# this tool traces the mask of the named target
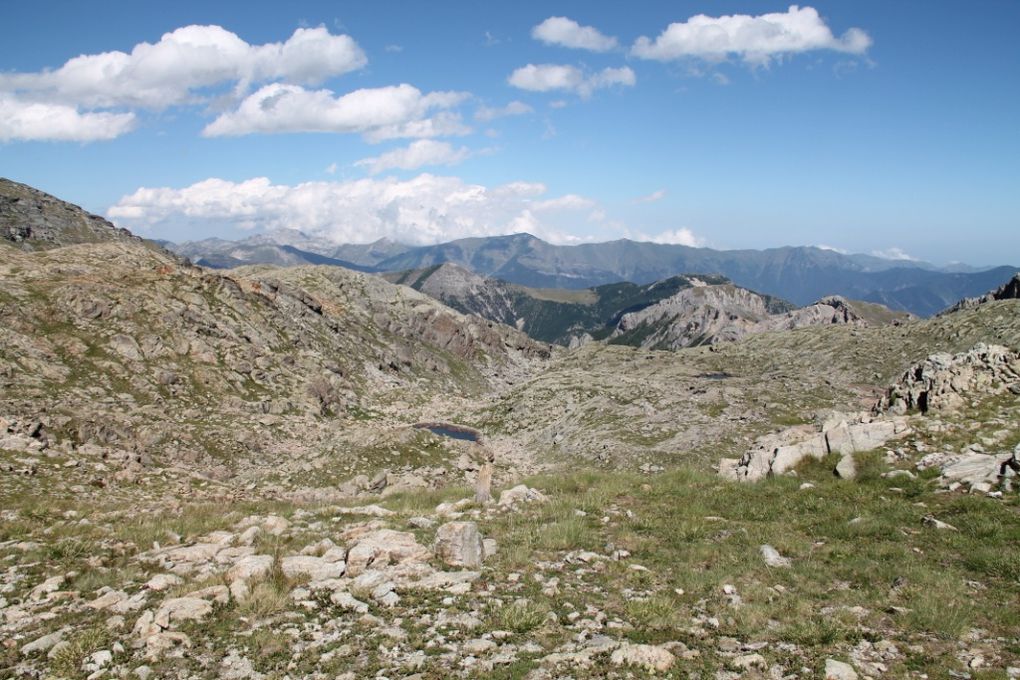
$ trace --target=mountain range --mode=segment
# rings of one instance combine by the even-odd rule
[[[235,242],[211,239],[166,246],[197,263],[213,267],[230,267],[248,263],[297,264],[333,264],[363,271],[394,272],[424,269],[446,263],[454,264],[482,276],[533,288],[581,289],[622,282],[644,285],[679,275],[722,275],[739,286],[805,306],[830,294],[875,303],[924,317],[938,313],[962,298],[978,296],[1002,284],[1018,270],[1014,265],[977,270],[963,265],[946,268],[911,260],[890,260],[868,255],[843,253],[815,247],[787,247],[762,250],[724,250],[623,240],[567,246],[551,244],[528,234],[460,239],[435,245],[411,247],[384,239],[370,244],[332,244],[294,232],[262,234]]]

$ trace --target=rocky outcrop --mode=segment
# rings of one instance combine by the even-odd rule
[[[1020,299],[1020,271],[1008,281],[996,289],[989,292],[982,296],[963,299],[939,314],[940,316],[957,312],[961,310],[973,308],[986,303],[1002,300],[1015,299]]]
[[[855,469],[852,458],[854,453],[875,449],[889,441],[906,435],[910,430],[905,418],[874,418],[865,415],[841,417],[830,418],[818,428],[810,426],[795,426],[761,438],[739,459],[721,459],[718,473],[729,479],[746,482],[758,481],[768,476],[786,473],[808,458],[820,460],[830,453],[841,453],[843,457],[837,467],[840,476],[852,476]]]
[[[885,395],[876,406],[876,411],[900,414],[913,410],[923,412],[952,412],[958,410],[977,397],[1001,394],[1009,390],[1020,395],[1020,353],[1003,346],[979,344],[970,350],[954,355],[946,353],[933,354],[923,361],[909,368],[898,381],[888,388]]]
[[[673,349],[738,340],[749,335],[814,326],[835,324],[865,326],[908,318],[905,314],[897,315],[878,305],[851,302],[839,296],[829,296],[807,307],[778,312],[776,299],[730,284],[709,285],[702,282],[638,311],[624,314],[610,337],[615,341],[653,349]]]

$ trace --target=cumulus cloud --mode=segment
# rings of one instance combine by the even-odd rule
[[[681,228],[673,230],[668,230],[645,239],[654,243],[681,245],[692,247],[700,247],[704,244],[704,240],[696,236],[693,231],[687,228]]]
[[[535,110],[526,103],[515,100],[503,107],[490,107],[482,106],[474,114],[475,119],[482,122],[488,122],[498,118],[504,117],[524,115],[531,113]]]
[[[917,261],[918,259],[898,247],[891,247],[883,250],[873,250],[871,253],[873,256],[889,260],[908,261]]]
[[[0,142],[37,140],[58,141],[78,141],[85,142],[113,139],[133,129],[135,125],[135,115],[131,113],[118,113],[100,112],[96,113],[80,112],[73,106],[35,102],[26,102],[0,92]]]
[[[719,61],[735,54],[751,65],[767,65],[773,57],[813,50],[825,49],[854,54],[864,53],[872,44],[871,38],[860,28],[850,28],[838,39],[814,8],[793,5],[784,13],[770,13],[757,16],[733,15],[714,17],[696,15],[681,23],[672,23],[654,40],[644,36],[637,39],[630,52],[638,58],[667,61],[688,57]]]
[[[384,237],[411,244],[429,244],[470,236],[485,236],[526,231],[555,242],[570,242],[577,239],[558,231],[549,208],[557,199],[546,199],[547,188],[541,183],[518,182],[492,187],[466,183],[458,178],[424,174],[402,181],[392,177],[341,182],[311,182],[295,185],[277,185],[263,177],[237,182],[213,178],[182,188],[142,188],[123,198],[107,212],[120,225],[144,231],[158,227],[172,233],[173,228],[190,226],[277,229],[299,229],[305,233],[342,242],[369,242]],[[560,197],[565,203],[578,205],[586,199]]]
[[[529,64],[515,70],[508,79],[509,84],[520,89],[539,92],[545,92],[562,90],[575,92],[584,97],[590,96],[593,91],[617,85],[624,86],[633,86],[636,82],[636,76],[629,67],[607,68],[593,74],[589,74],[572,65],[543,64],[539,65]]]
[[[411,143],[409,146],[384,153],[377,157],[363,159],[355,162],[356,166],[366,167],[369,173],[374,175],[392,169],[412,170],[426,166],[448,165],[454,165],[467,159],[471,155],[471,151],[465,147],[455,148],[449,143],[423,139]]]
[[[648,194],[634,199],[634,203],[651,203],[664,199],[667,193],[665,189],[660,189]]]
[[[532,209],[538,212],[548,211],[581,210],[586,210],[594,207],[595,203],[593,200],[576,194],[567,194],[557,198],[538,201],[533,204]]]
[[[231,98],[241,97],[253,85],[274,80],[294,84],[312,84],[363,67],[367,60],[359,45],[348,35],[333,35],[324,27],[298,29],[285,41],[253,46],[225,28],[213,25],[190,25],[165,33],[157,43],[138,43],[130,52],[114,51],[77,56],[55,69],[24,73],[0,73],[0,95],[4,105],[3,139],[30,139],[89,140],[110,139],[132,130],[137,116],[131,109],[163,110],[171,106],[197,104],[232,91]]]
[[[371,141],[401,137],[430,137],[453,134],[462,134],[467,131],[456,114],[429,118],[428,114],[437,109],[446,109],[461,103],[466,97],[464,93],[440,92],[425,94],[409,84],[368,89],[360,89],[338,97],[328,90],[309,90],[297,85],[273,83],[261,88],[244,99],[236,110],[223,113],[203,130],[203,136],[234,136],[257,133],[315,132],[362,133]]]
[[[326,28],[298,28],[286,42],[250,45],[235,34],[218,26],[190,25],[163,35],[158,43],[138,43],[130,53],[115,51],[74,57],[57,69],[33,73],[0,74],[0,90],[13,91],[41,100],[93,108],[126,106],[160,110],[172,105],[191,102],[200,90],[226,83],[248,83],[280,79],[300,83],[315,83],[362,67],[367,62],[364,53],[350,36],[330,34]]]
[[[600,52],[612,50],[617,46],[616,38],[605,35],[593,27],[587,26],[582,26],[575,21],[565,17],[550,17],[533,28],[531,34],[533,38],[548,44]]]

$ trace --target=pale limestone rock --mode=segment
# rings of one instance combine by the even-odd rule
[[[376,567],[407,562],[426,561],[430,555],[428,549],[420,545],[413,534],[387,529],[379,529],[367,533],[356,539],[356,543],[349,547],[347,555],[347,574],[352,577],[359,575],[371,565]]]
[[[317,581],[342,577],[347,567],[344,562],[328,562],[320,557],[296,555],[285,557],[281,561],[281,567],[285,575],[291,579],[303,575],[308,576],[311,581]]]
[[[636,666],[650,672],[655,671],[659,672],[667,670],[675,663],[675,656],[664,648],[652,645],[634,644],[624,644],[612,652],[611,661],[615,666]]]
[[[782,556],[773,546],[767,544],[760,546],[760,551],[763,559],[767,566],[778,568],[788,568],[793,565],[790,559]]]
[[[170,574],[157,574],[150,579],[144,586],[149,589],[156,592],[160,592],[168,589],[183,582],[182,578],[176,575]]]
[[[481,566],[484,556],[484,546],[482,538],[477,526],[474,522],[450,522],[439,527],[436,536],[435,550],[438,557],[450,566],[473,568]]]
[[[153,623],[163,630],[173,627],[178,621],[200,621],[210,614],[213,609],[212,603],[198,597],[185,596],[166,600],[154,614]]]
[[[466,654],[477,656],[488,653],[496,649],[498,645],[491,640],[480,638],[465,641],[462,647],[462,651]]]
[[[534,502],[543,502],[547,499],[540,491],[528,487],[522,484],[501,492],[498,503],[501,507],[509,508],[519,503]]]
[[[853,454],[846,454],[842,456],[835,469],[835,474],[842,479],[852,480],[856,478],[857,470]]]
[[[844,662],[832,659],[826,659],[825,664],[825,680],[857,680],[858,675],[852,666]]]
[[[274,560],[271,555],[253,555],[240,558],[226,573],[225,577],[228,583],[233,583],[240,580],[245,581],[261,578],[269,574],[273,566]]]

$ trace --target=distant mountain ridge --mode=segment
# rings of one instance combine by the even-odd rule
[[[868,255],[850,255],[814,247],[787,247],[762,250],[720,250],[625,240],[567,246],[553,245],[528,234],[467,238],[430,246],[410,247],[383,240],[363,245],[324,246],[320,240],[294,238],[296,231],[285,245],[254,244],[274,249],[271,255],[253,251],[249,257],[275,257],[274,264],[290,257],[328,257],[378,272],[422,270],[448,262],[478,274],[533,288],[583,289],[626,280],[641,285],[687,273],[718,274],[743,287],[805,305],[832,294],[875,303],[928,317],[967,297],[973,297],[1000,285],[1018,270],[1012,265],[977,271],[946,271],[925,263],[902,260],[888,260]],[[175,247],[178,253],[222,252],[222,242],[199,241]],[[253,259],[247,263],[269,260]],[[210,266],[221,266],[210,260]]]
[[[784,300],[742,288],[717,275],[682,275],[643,285],[626,282],[607,284],[587,289],[535,289],[480,276],[454,264],[440,264],[421,270],[382,274],[384,278],[426,294],[455,309],[519,328],[536,340],[571,346],[594,340],[654,349],[671,349],[736,340],[750,334],[828,324],[879,325],[908,320],[909,313],[891,311],[877,304],[848,301],[839,297],[829,297],[802,309]]]

